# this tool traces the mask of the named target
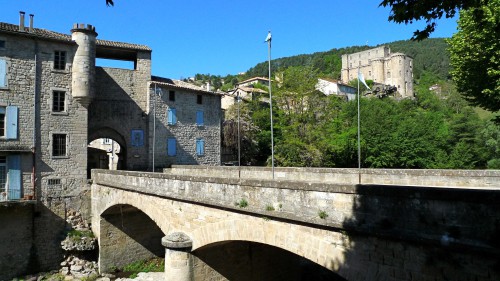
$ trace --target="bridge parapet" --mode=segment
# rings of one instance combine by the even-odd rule
[[[275,170],[275,179],[279,180],[300,181],[345,184],[358,184],[360,178],[362,184],[383,184],[390,185],[452,187],[473,188],[500,188],[500,170],[460,170],[418,169],[370,169],[326,168],[286,167],[277,167]],[[208,166],[198,166],[174,165],[170,168],[164,169],[164,173],[177,175],[196,176],[251,179],[268,180],[272,180],[272,169],[265,167],[258,167],[244,166],[240,167],[230,166],[222,166],[218,167]]]
[[[229,177],[225,178],[137,172],[93,170],[93,186],[106,186],[161,198],[171,199],[270,219],[344,231],[428,244],[471,249],[499,254],[500,248],[496,241],[500,234],[500,190],[495,188],[483,189],[445,188],[365,184],[365,185],[324,183],[299,181],[239,179]]]

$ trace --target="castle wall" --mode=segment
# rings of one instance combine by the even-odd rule
[[[351,54],[342,55],[342,65],[341,76],[344,83],[358,78],[357,72],[360,70],[366,80],[372,80],[375,82],[398,87],[399,97],[413,97],[413,79],[412,58],[400,53],[391,54],[389,47],[383,46]]]

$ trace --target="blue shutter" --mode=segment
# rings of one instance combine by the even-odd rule
[[[196,122],[198,126],[203,126],[204,124],[204,112],[202,111],[197,111],[196,114]]]
[[[202,139],[197,139],[196,142],[196,152],[198,156],[200,156],[204,155],[204,140]]]
[[[176,113],[176,109],[174,108],[169,108],[168,111],[168,119],[167,121],[168,125],[175,125],[177,121]]]
[[[8,200],[17,199],[21,199],[21,159],[20,155],[7,155],[8,175]]]
[[[4,59],[0,59],[0,87],[5,87],[7,86],[6,82],[6,61]]]
[[[131,133],[131,145],[135,147],[139,147],[144,145],[144,134],[142,130],[132,130]]]
[[[176,139],[174,138],[169,138],[167,141],[167,155],[170,156],[175,156],[176,154]]]
[[[18,108],[15,106],[7,106],[6,109],[6,138],[9,139],[17,139],[18,123]]]

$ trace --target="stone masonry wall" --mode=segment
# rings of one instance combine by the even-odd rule
[[[193,250],[213,243],[232,240],[254,241],[282,248],[307,258],[338,273],[349,280],[435,280],[431,278],[459,280],[496,280],[500,276],[495,264],[499,262],[500,250],[496,241],[500,231],[500,208],[497,203],[500,195],[496,189],[489,190],[400,186],[362,185],[280,181],[241,180],[226,178],[196,177],[128,172],[95,170],[93,176],[93,220],[98,219],[100,213],[115,204],[126,204],[134,206],[145,212],[166,234],[172,231],[182,231],[193,237]],[[96,220],[94,227],[97,236],[103,238]]]
[[[456,170],[392,169],[362,169],[336,168],[276,167],[274,173],[275,179],[279,180],[345,184],[382,184],[393,185],[426,186],[454,187],[467,188],[496,188],[500,187],[500,170]],[[239,178],[246,179],[267,180],[272,179],[272,169],[265,167],[232,167],[228,166],[214,167],[190,166],[175,165],[168,169],[164,169],[164,173],[175,175],[211,177]]]
[[[4,202],[0,204],[0,220],[1,224],[0,239],[0,280],[9,280],[28,271],[32,265],[33,260],[32,252],[33,230],[34,203],[8,203]]]
[[[178,89],[166,86],[162,86],[162,94],[161,98],[157,97],[156,108],[156,126],[155,167],[167,167],[173,164],[196,165],[220,165],[221,143],[220,145],[221,133],[221,113],[220,106],[222,98],[218,95]],[[167,138],[175,138],[177,142],[176,156],[168,156],[167,151]],[[175,125],[168,125],[167,120],[168,108],[176,108],[177,122]],[[203,156],[198,156],[196,152],[196,140],[200,138],[205,141],[205,152]],[[204,123],[202,127],[196,124],[196,111],[203,111],[204,115]],[[175,91],[175,101],[169,101],[169,91]],[[197,96],[202,94],[202,104],[197,104]],[[150,115],[152,116],[154,111],[152,102],[150,105]],[[150,130],[150,141],[153,142],[152,135],[152,129]],[[153,100],[153,95],[154,89],[151,92],[151,99]],[[150,123],[151,128],[153,125],[153,119]]]

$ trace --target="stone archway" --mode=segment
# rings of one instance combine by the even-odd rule
[[[91,169],[109,169],[120,170],[126,168],[127,150],[127,143],[125,138],[114,129],[107,127],[103,127],[90,133],[88,140],[89,140],[87,152],[88,153],[87,172],[88,179],[90,176]]]

